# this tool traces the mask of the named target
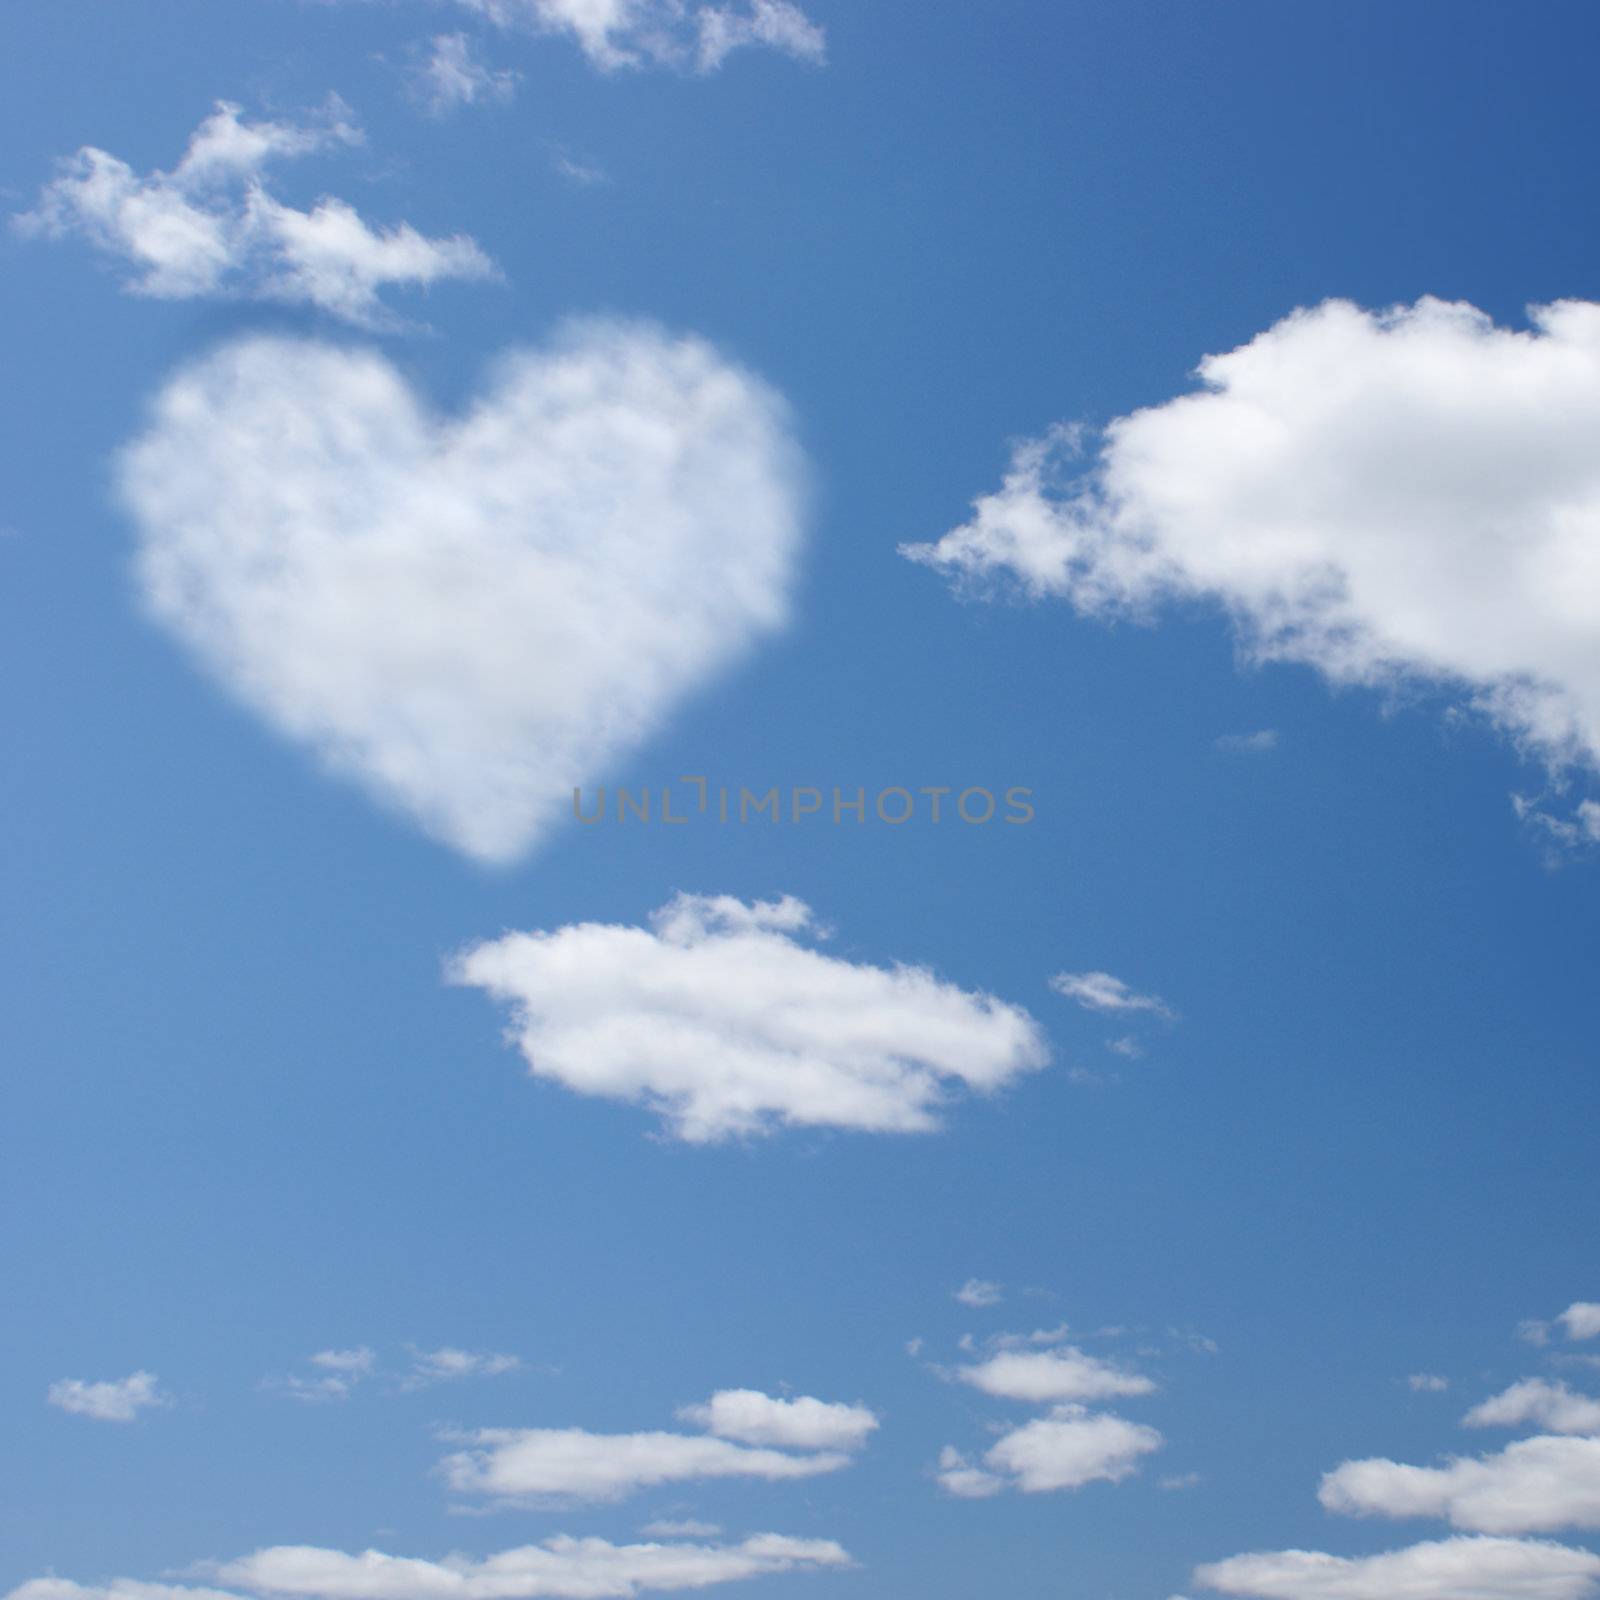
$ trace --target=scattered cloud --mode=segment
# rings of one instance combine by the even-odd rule
[[[1472,1427],[1513,1427],[1532,1423],[1559,1434],[1600,1434],[1600,1400],[1571,1390],[1565,1383],[1535,1378],[1521,1381],[1472,1408],[1463,1419],[1464,1425]]]
[[[679,1410],[678,1417],[716,1436],[744,1444],[807,1451],[851,1451],[861,1448],[879,1424],[875,1414],[865,1406],[825,1401],[807,1396],[781,1400],[752,1389],[718,1391],[708,1402]]]
[[[1550,1532],[1565,1527],[1600,1527],[1600,1439],[1541,1436],[1516,1441],[1498,1454],[1476,1458],[1451,1457],[1442,1467],[1417,1467],[1379,1458],[1346,1462],[1323,1477],[1318,1497],[1326,1510],[1349,1515],[1391,1517],[1443,1517],[1454,1527],[1471,1532],[1510,1534]]]
[[[987,1497],[1008,1486],[1029,1493],[1077,1489],[1094,1481],[1118,1482],[1135,1473],[1142,1457],[1161,1448],[1165,1441],[1157,1430],[1110,1413],[1095,1413],[1080,1405],[1067,1404],[1054,1406],[1048,1414],[1005,1432],[982,1456],[982,1468],[974,1467],[960,1452],[947,1447],[940,1457],[939,1483],[950,1493],[967,1498]]]
[[[514,97],[520,74],[508,69],[492,69],[483,61],[473,40],[461,32],[437,35],[430,41],[428,57],[413,70],[412,87],[418,99],[432,114],[439,116],[476,104],[507,103]]]
[[[826,59],[825,33],[791,0],[746,0],[741,4],[694,4],[687,0],[458,0],[501,27],[572,37],[592,64],[604,72],[656,66],[699,73],[715,72],[734,51],[756,47],[772,49],[817,66]]]
[[[1198,1586],[1226,1594],[1268,1600],[1455,1600],[1587,1600],[1600,1590],[1600,1556],[1552,1543],[1494,1538],[1455,1538],[1415,1545],[1398,1551],[1352,1559],[1304,1550],[1246,1554],[1197,1568],[1193,1579]]]
[[[1204,1481],[1200,1472],[1192,1471],[1187,1473],[1162,1477],[1158,1481],[1158,1486],[1161,1490],[1171,1492],[1181,1492],[1197,1487]]]
[[[1034,1350],[1000,1350],[981,1363],[956,1369],[959,1379],[991,1396],[1039,1403],[1054,1401],[1083,1401],[1152,1394],[1157,1386],[1148,1378],[1088,1354],[1072,1345],[1052,1349]]]
[[[715,1538],[723,1531],[719,1525],[691,1519],[680,1520],[660,1519],[645,1525],[640,1531],[647,1536],[667,1538]]]
[[[291,1374],[263,1381],[264,1387],[307,1403],[336,1402],[347,1400],[362,1381],[372,1376],[377,1371],[377,1356],[370,1347],[362,1346],[346,1349],[326,1349],[308,1357],[308,1364],[317,1369],[317,1375]]]
[[[1264,729],[1249,733],[1219,736],[1215,741],[1215,748],[1221,752],[1239,754],[1260,754],[1269,752],[1277,748],[1280,741],[1278,730]]]
[[[1415,1393],[1441,1393],[1447,1391],[1450,1386],[1449,1380],[1441,1375],[1426,1373],[1410,1374],[1405,1381],[1410,1390]]]
[[[451,1491],[504,1504],[616,1501],[642,1489],[668,1484],[728,1478],[749,1478],[775,1481],[796,1480],[839,1470],[850,1464],[850,1455],[840,1452],[792,1454],[768,1448],[746,1447],[718,1437],[660,1432],[601,1434],[578,1429],[484,1429],[465,1436],[468,1448],[445,1457],[440,1468]]]
[[[377,352],[261,336],[232,343],[182,369],[157,399],[148,428],[120,457],[120,492],[140,531],[138,574],[146,605],[240,701],[441,840],[486,863],[513,861],[567,813],[575,787],[605,772],[693,693],[784,622],[800,536],[803,471],[782,400],[703,343],[636,323],[569,324],[549,347],[502,357],[491,392],[461,419],[437,420]]]
[[[886,1132],[924,1132],[935,1128],[950,1088],[992,1092],[1048,1060],[1043,1037],[1028,1013],[985,994],[964,991],[915,966],[879,967],[826,956],[804,941],[818,937],[810,909],[792,897],[766,902],[681,894],[652,915],[650,928],[580,923],[549,932],[513,933],[469,949],[449,964],[450,981],[479,988],[514,1007],[513,1034],[532,1072],[578,1092],[652,1107],[675,1137],[696,1143],[770,1132],[780,1124]]]
[[[391,286],[424,287],[449,279],[484,280],[498,277],[497,268],[470,237],[429,238],[405,223],[374,229],[346,201],[325,196],[306,212],[276,201],[265,186],[266,169],[274,162],[362,142],[362,135],[344,104],[332,96],[321,114],[303,123],[241,120],[239,105],[221,101],[194,134],[175,168],[141,175],[110,153],[88,145],[60,163],[58,176],[43,189],[35,209],[13,219],[24,236],[57,239],[78,236],[133,269],[126,286],[133,294],[162,299],[229,296],[308,304],[358,325],[385,326],[396,320],[379,297]]]
[[[1105,971],[1090,971],[1082,973],[1060,973],[1050,979],[1050,987],[1086,1009],[1099,1012],[1148,1012],[1171,1020],[1175,1013],[1155,995],[1141,994],[1133,990],[1122,980]]]
[[[63,1379],[52,1384],[47,1393],[48,1403],[72,1414],[100,1421],[117,1422],[133,1422],[144,1412],[170,1405],[170,1399],[160,1388],[156,1375],[140,1370],[123,1379],[91,1382],[78,1379]]]
[[[1576,1302],[1560,1314],[1557,1320],[1563,1327],[1567,1340],[1581,1341],[1600,1337],[1600,1303]]]
[[[521,1370],[523,1363],[516,1355],[492,1352],[476,1352],[450,1347],[443,1347],[433,1351],[412,1350],[413,1360],[411,1369],[401,1385],[409,1390],[424,1387],[437,1383],[472,1378],[501,1376]]]
[[[974,518],[933,544],[905,546],[902,553],[967,585],[1010,581],[1032,596],[1061,596],[1084,615],[1152,617],[1164,604],[1211,599],[1232,616],[1248,658],[1309,663],[1334,683],[1444,690],[1486,715],[1546,764],[1600,767],[1600,624],[1590,601],[1600,569],[1600,462],[1591,445],[1600,421],[1600,305],[1570,300],[1530,310],[1531,331],[1500,328],[1474,307],[1429,299],[1376,314],[1339,300],[1295,313],[1242,347],[1200,363],[1200,390],[1113,421],[1085,463],[1082,430],[1059,429],[1017,449],[1001,488],[976,502]]]
[[[834,1541],[759,1533],[736,1544],[658,1543],[619,1545],[599,1538],[556,1537],[477,1560],[455,1554],[437,1562],[398,1557],[370,1549],[358,1555],[307,1546],[275,1546],[229,1562],[202,1564],[196,1571],[227,1590],[115,1580],[104,1586],[89,1586],[54,1578],[37,1579],[12,1590],[6,1600],[231,1600],[240,1592],[277,1597],[341,1597],[345,1600],[628,1600],[640,1594],[695,1589],[777,1573],[844,1568],[851,1564],[848,1554]]]
[[[1130,1034],[1106,1041],[1106,1049],[1127,1059],[1134,1060],[1142,1059],[1145,1053],[1144,1046]]]
[[[963,1305],[976,1309],[988,1308],[1000,1304],[1004,1296],[1001,1285],[972,1277],[953,1293],[953,1298]]]

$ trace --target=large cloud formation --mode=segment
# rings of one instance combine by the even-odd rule
[[[836,1542],[761,1533],[734,1544],[674,1543],[615,1544],[602,1539],[560,1536],[477,1560],[455,1555],[436,1561],[396,1557],[372,1549],[358,1554],[307,1546],[279,1546],[205,1568],[206,1576],[227,1589],[143,1583],[125,1578],[95,1587],[57,1578],[36,1579],[13,1590],[5,1600],[236,1600],[241,1591],[259,1595],[315,1597],[319,1600],[629,1600],[640,1594],[694,1589],[776,1573],[846,1567],[851,1559]]]
[[[592,322],[569,325],[549,348],[504,357],[487,396],[459,420],[433,417],[382,355],[310,342],[258,337],[231,344],[179,372],[158,398],[147,430],[121,457],[120,491],[139,528],[138,578],[148,607],[241,701],[442,840],[486,862],[508,862],[527,849],[585,784],[662,722],[674,707],[783,621],[801,533],[802,468],[785,405],[768,387],[700,342],[636,323]]]
[[[1201,390],[1112,421],[1085,462],[1081,432],[1064,427],[1018,448],[1000,490],[976,501],[974,518],[933,544],[905,546],[902,553],[969,584],[1009,578],[1032,596],[1060,596],[1086,616],[1149,615],[1168,602],[1214,601],[1229,610],[1249,657],[1309,663],[1337,684],[1434,686],[1465,699],[1550,764],[1600,767],[1600,305],[1571,300],[1533,309],[1531,332],[1500,328],[1474,307],[1428,299],[1377,314],[1337,300],[1292,315],[1241,347],[1200,363]]]
[[[450,981],[482,989],[514,1007],[514,1035],[532,1073],[582,1093],[650,1105],[684,1141],[705,1142],[770,1131],[781,1124],[906,1133],[932,1130],[950,1087],[992,1092],[1048,1059],[1042,1035],[1028,1012],[987,995],[964,991],[915,966],[886,968],[829,957],[801,941],[815,932],[810,909],[794,898],[749,904],[730,897],[679,896],[652,916],[650,927],[581,923],[546,932],[516,932],[468,949],[449,964]]]
[[[80,237],[134,269],[127,288],[138,295],[167,299],[233,295],[309,304],[359,325],[392,322],[379,294],[390,285],[424,287],[448,279],[484,279],[498,276],[493,263],[470,237],[430,238],[405,223],[374,230],[347,202],[326,196],[305,212],[274,199],[264,182],[273,162],[360,143],[363,137],[344,104],[334,96],[320,115],[302,122],[243,121],[237,104],[218,102],[172,170],[138,175],[126,162],[89,145],[61,163],[59,174],[42,192],[35,209],[14,219],[20,232],[39,238]]]

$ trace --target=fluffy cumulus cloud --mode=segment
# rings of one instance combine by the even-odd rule
[[[1557,1317],[1568,1340],[1581,1341],[1600,1337],[1600,1303],[1588,1302],[1575,1302]]]
[[[1100,1012],[1147,1012],[1171,1019],[1173,1014],[1169,1007],[1157,996],[1136,992],[1124,981],[1107,972],[1097,970],[1080,973],[1063,972],[1050,979],[1051,988],[1087,1009]]]
[[[1402,1550],[1353,1559],[1304,1550],[1250,1553],[1199,1567],[1193,1577],[1197,1586],[1224,1594],[1267,1600],[1587,1600],[1600,1591],[1600,1555],[1547,1542],[1493,1538],[1455,1538],[1419,1544]]]
[[[206,1568],[205,1577],[223,1588],[179,1587],[119,1579],[103,1586],[87,1586],[60,1579],[38,1579],[12,1590],[6,1600],[229,1600],[240,1594],[313,1597],[317,1600],[627,1600],[642,1594],[696,1589],[778,1573],[849,1567],[849,1555],[834,1541],[761,1533],[734,1544],[678,1543],[615,1544],[599,1538],[556,1537],[477,1560],[457,1555],[434,1561],[397,1557],[373,1549],[357,1554],[306,1546],[279,1546]]]
[[[1034,596],[1060,596],[1086,616],[1152,615],[1165,603],[1213,601],[1231,613],[1249,657],[1309,663],[1337,684],[1437,686],[1478,708],[1547,762],[1600,768],[1600,363],[1600,305],[1570,301],[1533,309],[1530,331],[1501,328],[1472,306],[1427,300],[1377,314],[1342,301],[1295,313],[1242,347],[1200,363],[1200,390],[1113,421],[1086,457],[1082,432],[1063,428],[1019,448],[999,490],[977,501],[972,519],[933,544],[906,547],[904,553],[970,585],[1004,578]]]
[[[1564,1383],[1535,1378],[1521,1381],[1472,1408],[1463,1419],[1465,1425],[1473,1427],[1514,1427],[1532,1423],[1558,1434],[1600,1434],[1600,1400],[1574,1391]]]
[[[52,1384],[47,1393],[48,1403],[72,1414],[100,1421],[133,1422],[142,1414],[170,1403],[154,1374],[141,1370],[119,1380],[89,1381],[78,1379],[64,1379]]]
[[[181,370],[156,400],[146,432],[121,455],[120,492],[139,529],[138,578],[148,608],[239,700],[436,837],[487,863],[515,860],[571,806],[574,787],[597,778],[695,691],[784,621],[802,525],[802,467],[782,400],[702,342],[638,324],[591,322],[568,326],[549,347],[502,358],[488,393],[460,418],[435,417],[377,352],[263,336],[231,344]]]
[[[757,47],[771,49],[812,64],[821,64],[827,51],[824,31],[792,0],[748,0],[727,4],[692,3],[688,0],[458,0],[463,5],[503,27],[568,36],[577,42],[591,63],[604,71],[655,66],[705,73],[717,70],[734,51]]]
[[[1600,1438],[1540,1436],[1514,1442],[1497,1454],[1476,1458],[1453,1457],[1440,1467],[1421,1467],[1379,1458],[1346,1462],[1324,1477],[1318,1494],[1328,1511],[1362,1516],[1443,1518],[1460,1530],[1493,1534],[1543,1533],[1570,1527],[1600,1527]]]
[[[1095,1357],[1069,1344],[1055,1349],[1031,1350],[1001,1349],[981,1362],[956,1369],[959,1379],[994,1397],[1041,1403],[1056,1401],[1078,1402],[1151,1394],[1156,1386],[1149,1378]]]
[[[828,956],[809,943],[817,933],[809,907],[790,897],[763,903],[682,894],[652,916],[650,927],[580,923],[547,932],[513,933],[464,951],[447,969],[452,981],[480,988],[514,1008],[513,1034],[533,1074],[578,1092],[651,1106],[681,1140],[704,1142],[769,1131],[780,1124],[893,1132],[930,1131],[951,1088],[994,1091],[1048,1059],[1041,1033],[1027,1012],[984,994],[964,991],[915,966],[881,967]]]
[[[809,1396],[786,1399],[773,1398],[757,1390],[720,1390],[705,1404],[684,1408],[678,1416],[720,1438],[750,1445],[814,1451],[849,1451],[861,1447],[880,1424],[872,1411],[862,1405],[823,1401]]]
[[[1078,1489],[1094,1481],[1118,1482],[1134,1474],[1144,1456],[1161,1448],[1164,1442],[1158,1430],[1108,1412],[1092,1412],[1079,1404],[1055,1405],[1048,1414],[1003,1433],[982,1457],[982,1466],[975,1466],[963,1453],[948,1446],[941,1454],[938,1480],[947,1492],[966,1498],[986,1498],[1009,1486],[1030,1493]]]
[[[359,325],[391,322],[380,296],[390,286],[425,287],[447,279],[489,279],[498,272],[475,241],[465,236],[430,238],[405,223],[375,229],[342,199],[324,198],[306,212],[276,200],[265,187],[266,169],[275,162],[361,142],[361,132],[336,96],[319,117],[299,123],[242,120],[239,106],[222,101],[198,128],[175,167],[142,175],[108,152],[88,145],[65,160],[33,210],[13,219],[23,234],[48,238],[80,237],[132,269],[126,285],[132,293],[163,299],[236,296],[309,304]]]

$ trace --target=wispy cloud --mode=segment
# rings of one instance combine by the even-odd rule
[[[170,1398],[161,1390],[155,1374],[141,1370],[119,1380],[92,1381],[65,1379],[52,1383],[47,1394],[48,1403],[72,1414],[100,1421],[128,1423],[134,1421],[144,1413],[170,1404]]]

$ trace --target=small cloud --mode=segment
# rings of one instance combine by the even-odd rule
[[[402,1388],[412,1390],[443,1382],[505,1375],[520,1370],[523,1364],[519,1356],[504,1353],[471,1351],[449,1347],[444,1347],[430,1352],[418,1350],[412,1347],[413,1366],[402,1383]]]
[[[155,1374],[140,1370],[123,1379],[93,1382],[76,1379],[63,1379],[51,1385],[47,1394],[47,1402],[71,1414],[109,1422],[133,1422],[142,1412],[170,1405],[170,1398],[162,1392]]]
[[[340,1402],[349,1399],[357,1385],[376,1371],[377,1361],[375,1352],[368,1346],[344,1349],[327,1349],[311,1354],[307,1362],[322,1375],[313,1377],[295,1374],[263,1380],[262,1386],[306,1403]]]
[[[1052,989],[1089,1010],[1101,1012],[1148,1012],[1170,1020],[1176,1015],[1159,997],[1134,991],[1122,980],[1105,971],[1090,971],[1081,973],[1059,973],[1049,980]]]
[[[606,185],[611,182],[610,176],[599,163],[591,159],[579,157],[557,147],[552,153],[551,164],[556,173],[576,186],[588,188]]]
[[[1003,1290],[1001,1285],[972,1277],[953,1293],[953,1298],[963,1305],[976,1309],[995,1306],[1003,1300]]]
[[[1576,1302],[1563,1311],[1557,1319],[1562,1325],[1568,1340],[1579,1341],[1600,1337],[1600,1303]]]
[[[1542,1347],[1549,1343],[1550,1323],[1537,1319],[1524,1319],[1515,1329],[1516,1338],[1536,1347]]]
[[[1568,857],[1585,855],[1600,845],[1600,802],[1590,799],[1583,800],[1568,817],[1557,815],[1545,808],[1543,797],[1514,794],[1510,798],[1517,818],[1545,847],[1546,859],[1551,866],[1558,865]]]
[[[1279,732],[1274,729],[1263,729],[1254,732],[1219,736],[1214,742],[1214,746],[1219,752],[1241,754],[1261,754],[1277,749],[1279,742]]]
[[[440,117],[462,107],[478,104],[507,103],[514,97],[520,74],[508,69],[491,69],[481,59],[472,40],[460,32],[437,35],[431,41],[431,53],[412,75],[412,90],[431,114]]]
[[[1124,1036],[1107,1041],[1106,1048],[1111,1051],[1128,1059],[1135,1060],[1143,1058],[1145,1052],[1141,1044],[1133,1036]]]
[[[1440,1375],[1428,1373],[1410,1374],[1405,1381],[1409,1389],[1415,1393],[1443,1393],[1451,1387],[1448,1379]]]
[[[1200,1472],[1192,1471],[1179,1475],[1166,1476],[1158,1480],[1158,1487],[1165,1491],[1183,1491],[1196,1487],[1204,1481]]]
[[[690,1519],[684,1520],[662,1519],[648,1523],[639,1531],[646,1536],[664,1538],[714,1538],[721,1534],[722,1528],[717,1524]]]

